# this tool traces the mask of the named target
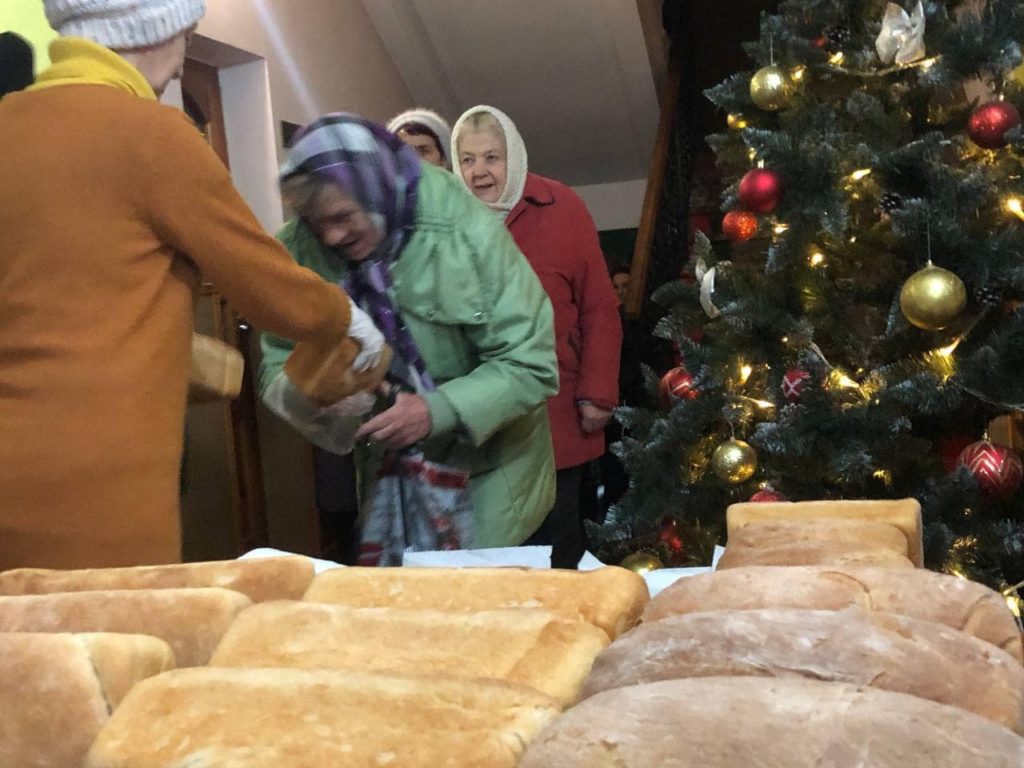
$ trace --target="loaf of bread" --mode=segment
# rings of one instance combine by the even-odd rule
[[[673,616],[635,628],[599,655],[581,693],[583,697],[634,684],[681,678],[741,676],[800,677],[865,685],[917,696],[970,711],[1024,734],[1024,667],[1003,650],[947,626],[891,614],[869,613],[853,608],[842,611],[816,611],[792,609],[767,609],[747,611],[714,611]]]
[[[206,665],[217,645],[237,615],[252,604],[247,597],[237,592],[216,588],[136,590],[114,590],[0,597],[0,632],[71,632],[76,633],[105,632],[148,635],[163,639],[174,651],[177,667]]]
[[[559,713],[556,703],[532,689],[499,682],[306,670],[205,668],[170,672],[137,686],[101,732],[89,754],[84,768],[285,768],[394,766],[404,768],[514,768],[525,746]]]
[[[914,499],[895,500],[828,500],[795,502],[748,502],[732,504],[727,509],[727,526],[728,540],[733,540],[741,529],[751,524],[788,520],[799,521],[830,519],[865,520],[886,523],[898,528],[905,536],[907,543],[907,554],[916,567],[923,567],[923,549],[921,511],[919,503]]]
[[[573,703],[596,655],[610,643],[603,630],[580,620],[565,619],[542,609],[509,609],[458,614],[433,610],[410,610],[379,608],[360,608],[316,603],[276,602],[260,604],[243,612],[228,631],[212,659],[211,666],[320,668],[442,675],[452,678],[489,678],[527,685],[551,696],[564,706]]]
[[[188,398],[190,403],[201,403],[235,399],[241,390],[244,376],[244,357],[237,349],[217,339],[193,333],[192,338]]]
[[[313,562],[308,558],[295,556],[132,567],[74,570],[55,570],[26,568],[0,572],[0,595],[42,594],[46,593],[108,590],[218,587],[244,593],[254,602],[300,599],[311,584],[314,574]]]
[[[830,541],[811,542],[807,541],[760,548],[727,546],[717,565],[718,570],[749,566],[856,565],[874,566],[897,569],[914,569],[914,564],[906,556],[885,548],[865,548],[856,542]]]
[[[796,544],[830,542],[848,544],[851,548],[870,549],[884,549],[905,557],[909,554],[909,545],[905,534],[898,528],[890,523],[864,519],[824,518],[800,520],[783,519],[753,522],[739,528],[728,537],[727,548],[755,548],[762,549]]]
[[[613,639],[636,624],[649,597],[646,584],[641,576],[623,568],[607,567],[588,572],[515,568],[355,568],[328,570],[317,576],[305,597],[305,601],[335,603],[358,607],[386,607],[471,612],[502,608],[544,608],[566,618],[581,619],[601,628]]]
[[[363,391],[371,391],[380,384],[389,369],[392,353],[390,346],[384,345],[376,366],[366,371],[360,372],[353,370],[352,366],[360,350],[359,343],[349,337],[327,343],[307,342],[298,342],[285,362],[284,369],[294,386],[308,398],[322,405],[330,405],[342,399]]]
[[[912,696],[846,684],[797,679],[732,677],[663,681],[607,691],[586,700],[559,718],[527,749],[519,768],[736,768],[1017,768],[1024,765],[1024,740],[1012,732],[972,713]]]
[[[807,566],[803,567],[747,567],[705,574],[679,580],[667,588],[648,604],[642,620],[654,621],[673,615],[715,610],[744,610],[766,608],[785,608],[837,610],[856,605],[864,610],[898,614],[946,625],[977,637],[1005,650],[1018,661],[1024,660],[1019,629],[1002,596],[981,584],[922,569],[900,570],[861,566]]]
[[[0,633],[0,766],[7,768],[79,768],[91,744],[113,710],[137,682],[174,667],[173,653],[167,644],[156,638],[136,635]]]

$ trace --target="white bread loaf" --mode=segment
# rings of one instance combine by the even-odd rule
[[[206,665],[223,635],[239,613],[251,605],[251,601],[240,593],[217,588],[191,589],[117,590],[0,597],[0,632],[105,632],[149,635],[163,639],[174,651],[178,667]]]
[[[372,765],[411,768],[515,768],[523,749],[559,712],[554,701],[531,689],[500,682],[305,670],[205,668],[170,672],[141,684],[130,694],[98,736],[84,768],[365,768]]]
[[[604,631],[584,621],[563,619],[542,609],[509,609],[461,614],[440,611],[379,608],[357,608],[319,603],[274,602],[257,605],[243,612],[228,631],[211,660],[211,666],[315,668],[408,674],[434,674],[454,678],[488,678],[530,686],[554,698],[565,707],[574,702],[596,655],[610,643]]]
[[[866,611],[893,613],[943,624],[984,640],[1003,649],[1018,661],[1024,660],[1019,629],[1002,596],[981,584],[922,569],[900,570],[861,566],[796,566],[790,567],[755,567],[739,568],[681,579],[667,588],[648,604],[642,620],[654,621],[673,615],[715,610],[745,610],[765,608],[787,608],[835,610],[856,606]]]
[[[769,548],[796,544],[830,542],[843,543],[850,547],[868,550],[875,549],[884,549],[905,557],[909,554],[909,545],[905,534],[897,527],[887,522],[865,519],[823,518],[819,519],[780,519],[751,522],[735,530],[729,537],[727,543],[727,548]]]
[[[728,546],[717,564],[717,570],[726,570],[739,567],[758,566],[855,565],[873,566],[896,569],[914,569],[914,564],[906,556],[885,548],[866,548],[857,542],[829,541],[811,542],[807,541],[760,548]]]
[[[746,502],[729,505],[726,512],[728,539],[733,539],[740,530],[750,524],[784,520],[801,521],[827,519],[868,520],[890,524],[902,531],[907,541],[909,557],[916,567],[923,567],[923,547],[921,511],[919,503],[913,498],[896,500],[821,500],[797,502]]]
[[[243,593],[253,601],[300,599],[312,582],[314,571],[312,560],[304,557],[286,556],[282,557],[131,567],[72,570],[59,570],[24,568],[0,572],[0,595],[14,595],[106,590],[217,587]]]
[[[664,681],[611,690],[594,696],[561,716],[529,747],[518,768],[862,768],[1020,768],[1024,763],[1024,740],[1012,732],[972,713],[912,696],[845,684],[798,679],[731,677]]]
[[[471,612],[502,608],[543,608],[566,618],[581,619],[601,628],[613,639],[636,624],[649,596],[645,581],[637,574],[622,568],[607,567],[588,572],[515,568],[354,568],[327,570],[316,577],[304,600],[348,605],[354,607],[386,607]]]
[[[169,645],[156,638],[137,635],[0,633],[0,765],[4,768],[78,768],[99,731],[113,710],[136,683],[174,667],[174,657]]]
[[[844,611],[817,611],[790,609],[701,612],[670,617],[634,628],[598,657],[580,695],[585,698],[609,689],[662,680],[697,677],[754,676],[799,677],[864,685],[916,696],[971,711],[1019,733],[1024,733],[1024,668],[1007,653],[990,644],[943,625],[891,614],[867,613],[853,607]]]

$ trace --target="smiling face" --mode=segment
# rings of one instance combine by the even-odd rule
[[[504,138],[491,131],[466,131],[459,138],[459,158],[460,170],[467,185],[476,197],[486,203],[494,203],[498,201],[505,189],[507,178],[507,150]]]
[[[381,242],[383,234],[370,216],[356,200],[346,194],[335,184],[327,183],[321,189],[304,214],[305,221],[323,244],[350,261],[361,261],[370,256]]]

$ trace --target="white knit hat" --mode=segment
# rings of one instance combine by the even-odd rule
[[[156,45],[167,41],[196,24],[205,14],[205,0],[43,0],[47,21],[60,35],[86,38],[114,50],[130,50]]]
[[[437,113],[428,109],[416,108],[404,112],[393,118],[387,125],[387,130],[396,134],[402,127],[411,123],[417,123],[428,128],[437,136],[442,156],[447,156],[451,140],[451,126]]]

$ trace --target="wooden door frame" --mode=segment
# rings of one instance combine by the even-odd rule
[[[203,283],[200,293],[202,298],[212,301],[213,321],[219,339],[238,350],[245,360],[242,388],[238,397],[228,402],[224,412],[228,436],[228,463],[231,473],[232,525],[234,532],[233,548],[238,554],[269,544],[268,525],[257,419],[257,401],[250,347],[251,325],[228,305],[212,283]],[[197,102],[206,119],[206,138],[225,165],[230,169],[227,138],[218,68],[187,58],[181,83],[183,103]]]

